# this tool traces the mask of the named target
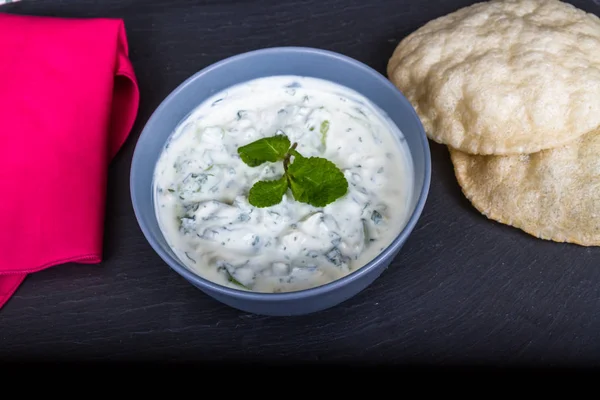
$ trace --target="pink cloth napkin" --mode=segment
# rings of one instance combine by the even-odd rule
[[[6,303],[28,274],[63,263],[99,263],[102,259],[103,231],[108,165],[128,136],[138,112],[139,92],[133,68],[128,58],[128,45],[123,21],[118,19],[73,19],[0,14],[0,308]]]

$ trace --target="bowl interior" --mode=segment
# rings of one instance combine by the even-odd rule
[[[307,48],[286,47],[258,50],[232,57],[212,65],[194,75],[184,82],[162,102],[147,123],[137,143],[131,168],[131,195],[136,216],[144,234],[152,246],[171,267],[184,268],[166,242],[159,227],[155,214],[152,192],[153,176],[155,165],[166,141],[182,120],[187,116],[206,98],[228,87],[247,80],[274,75],[295,75],[315,77],[332,81],[355,90],[369,99],[387,114],[403,133],[412,156],[414,175],[414,187],[410,207],[411,216],[405,229],[392,245],[405,240],[420,215],[429,188],[430,170],[429,147],[422,127],[412,106],[387,79],[369,67],[347,57],[327,51]],[[195,276],[195,280],[211,286],[215,285]]]

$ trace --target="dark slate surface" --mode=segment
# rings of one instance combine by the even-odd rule
[[[458,364],[591,365],[600,362],[600,249],[540,241],[515,229],[494,223],[479,215],[460,194],[445,147],[432,144],[433,174],[429,199],[419,224],[392,266],[368,290],[334,309],[304,317],[276,318],[248,315],[211,300],[169,269],[152,250],[139,230],[131,205],[128,184],[130,162],[137,137],[152,111],[169,92],[194,72],[222,58],[253,49],[283,45],[313,46],[337,51],[360,60],[384,73],[388,58],[401,38],[427,21],[473,2],[465,0],[344,0],[194,1],[172,0],[26,0],[0,7],[0,11],[24,14],[82,17],[124,17],[133,61],[140,82],[142,101],[138,120],[131,137],[110,167],[105,243],[105,261],[100,265],[62,265],[30,276],[0,312],[0,360],[34,359],[89,360],[96,359],[129,360],[312,361],[365,364],[381,363]],[[600,6],[592,0],[573,2],[582,8],[600,15]]]

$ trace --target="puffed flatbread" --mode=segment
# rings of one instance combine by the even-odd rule
[[[471,155],[451,148],[449,149],[457,180],[464,194],[476,209],[490,219],[518,228],[538,238],[560,242],[566,242],[587,246],[600,246],[600,130],[584,135],[567,145],[531,154],[500,156]]]
[[[429,22],[402,40],[394,51],[387,68],[389,78],[415,107],[430,138],[435,141],[472,154],[510,154],[529,153],[562,145],[600,126],[600,18],[560,1],[552,0],[504,0],[478,3]]]

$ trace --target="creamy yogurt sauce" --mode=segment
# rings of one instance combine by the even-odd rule
[[[409,216],[409,202],[412,195],[413,177],[411,156],[401,133],[385,114],[357,92],[329,81],[297,76],[274,76],[251,81],[231,87],[202,103],[179,125],[168,141],[157,163],[154,175],[154,203],[159,224],[168,244],[184,265],[204,278],[222,285],[259,292],[288,292],[316,287],[343,277],[369,262],[388,246],[403,228]],[[248,190],[259,180],[280,178],[283,173],[283,163],[266,163],[257,167],[249,167],[238,157],[238,147],[275,134],[285,134],[303,156],[325,157],[343,171],[349,185],[347,194],[325,207],[316,207],[296,201],[289,190],[278,205],[258,209],[247,202]]]

